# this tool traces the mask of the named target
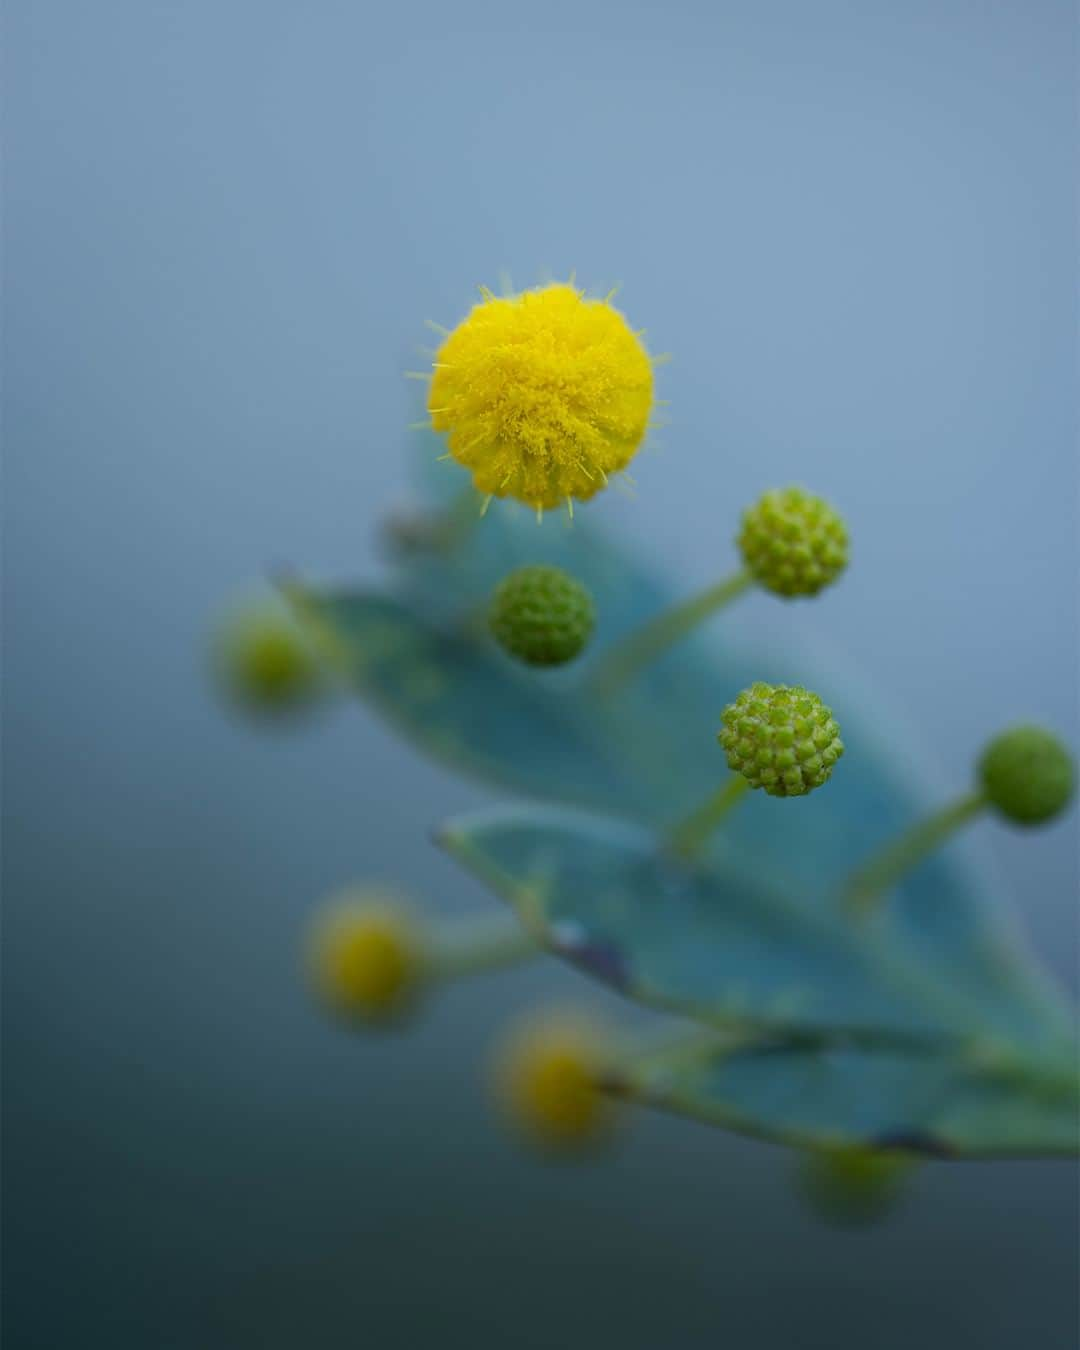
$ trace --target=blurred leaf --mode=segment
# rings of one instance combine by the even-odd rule
[[[681,1052],[651,1055],[619,1070],[613,1089],[640,1102],[779,1143],[828,1149],[863,1147],[942,1157],[980,1157],[1070,1155],[1080,1150],[1080,1103],[1075,1076],[1066,1062],[1060,1073],[988,1063],[947,1052],[884,1047],[767,1045],[714,1049],[700,1044]]]
[[[852,919],[840,908],[807,903],[796,888],[782,889],[759,863],[751,870],[733,854],[714,854],[704,865],[689,865],[668,855],[652,833],[630,824],[550,809],[502,808],[455,820],[440,830],[439,841],[469,869],[515,907],[527,927],[551,950],[631,998],[718,1025],[747,1025],[792,1034],[875,1035],[918,1044],[963,1036],[1022,1048],[1026,1055],[1060,1058],[1072,1043],[1057,1006],[1033,994],[1027,971],[1019,962],[998,962],[993,988],[988,990],[978,948],[952,949],[929,962],[897,933]]]

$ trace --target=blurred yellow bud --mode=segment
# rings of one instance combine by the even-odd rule
[[[316,659],[296,626],[282,607],[267,599],[236,610],[225,617],[217,632],[214,653],[219,681],[232,702],[246,712],[275,717],[295,713],[311,706],[324,690]]]
[[[314,923],[310,951],[311,972],[316,991],[331,1010],[346,1018],[372,1022],[388,1021],[408,1010],[418,994],[425,977],[425,954],[422,938],[404,902],[385,892],[356,891],[330,904]]]
[[[811,1150],[800,1159],[799,1183],[805,1199],[821,1219],[839,1225],[869,1225],[889,1215],[902,1196],[915,1165],[913,1157],[894,1151],[882,1151],[863,1146],[851,1145],[829,1149]]]
[[[611,1134],[616,1112],[615,1103],[598,1088],[597,1079],[605,1064],[605,1038],[600,1028],[587,1018],[563,1012],[535,1016],[512,1032],[499,1048],[495,1062],[494,1083],[498,1102],[507,1118],[535,1145],[553,1152],[581,1151],[606,1140]]]

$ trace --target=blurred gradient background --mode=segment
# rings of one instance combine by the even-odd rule
[[[610,1162],[558,1169],[523,1156],[492,1120],[482,1087],[486,1049],[512,1009],[585,987],[551,962],[448,992],[413,1036],[358,1041],[323,1023],[298,980],[298,938],[317,899],[351,878],[394,878],[447,912],[487,902],[425,839],[431,822],[491,796],[420,760],[361,708],[347,707],[294,732],[259,733],[224,714],[205,676],[205,630],[219,606],[284,561],[317,576],[374,577],[378,520],[408,496],[408,369],[426,317],[451,325],[504,266],[520,285],[572,270],[591,289],[624,282],[620,302],[654,348],[676,354],[660,380],[673,424],[634,469],[640,492],[588,508],[692,587],[728,568],[736,510],[766,486],[796,478],[843,505],[857,541],[852,575],[816,604],[787,608],[754,597],[724,622],[822,644],[840,671],[856,670],[917,729],[945,790],[961,790],[989,732],[1030,716],[1077,740],[1076,11],[1070,0],[704,0],[370,5],[354,0],[8,0],[5,17],[4,1268],[4,1344],[15,1347],[548,1347],[1074,1347],[1077,1343],[1078,1173],[1069,1163],[929,1165],[887,1226],[853,1233],[824,1228],[800,1206],[785,1152],[644,1113]],[[976,833],[1011,888],[1042,959],[1076,991],[1077,815],[1033,836],[984,822]]]

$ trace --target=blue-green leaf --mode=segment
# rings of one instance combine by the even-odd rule
[[[516,788],[536,781],[566,784],[568,797],[640,811],[646,809],[648,778],[627,778],[624,761],[578,701],[541,686],[512,666],[491,641],[481,640],[465,625],[442,629],[425,624],[407,604],[391,596],[356,592],[321,594],[291,582],[284,590],[327,662],[408,737],[435,758],[476,775]]]
[[[629,1098],[730,1129],[790,1145],[831,1148],[853,1146],[903,1150],[938,1157],[980,1157],[1070,1155],[1080,1151],[1080,1103],[1075,1072],[1030,1072],[1022,1066],[1000,1066],[969,1055],[891,1047],[766,1045],[725,1048],[696,1043],[685,1050],[645,1056],[618,1069],[609,1086]]]
[[[761,863],[751,870],[732,853],[713,854],[705,863],[690,865],[669,855],[651,832],[629,824],[550,809],[501,808],[448,823],[438,835],[445,848],[516,908],[526,926],[551,950],[631,998],[718,1025],[749,1025],[785,1034],[874,1035],[914,1044],[971,1038],[1037,1058],[1061,1058],[1071,1042],[1067,1018],[1021,965],[1001,957],[991,969],[956,964],[946,952],[927,959],[897,928],[853,919],[840,909],[801,904],[797,891],[782,888]]]

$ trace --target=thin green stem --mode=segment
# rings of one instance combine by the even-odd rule
[[[438,979],[449,980],[500,969],[529,959],[539,954],[538,943],[514,917],[499,912],[447,921],[436,928],[429,942],[428,960],[431,973]]]
[[[864,912],[871,908],[904,874],[941,844],[958,829],[981,812],[987,804],[984,793],[977,791],[964,796],[917,824],[852,875],[845,890],[845,904],[853,911]]]
[[[748,780],[740,774],[732,773],[716,793],[711,796],[696,810],[676,827],[669,836],[669,847],[679,856],[685,859],[691,858],[697,854],[706,840],[744,795],[750,786]]]
[[[694,597],[665,611],[612,647],[605,655],[593,673],[591,683],[595,694],[611,695],[642,668],[711,615],[732,601],[754,582],[749,570],[741,570]]]

